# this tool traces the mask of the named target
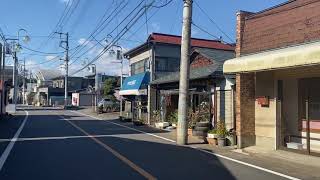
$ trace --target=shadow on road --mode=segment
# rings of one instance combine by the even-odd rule
[[[115,122],[122,125],[128,125],[131,123],[125,123],[118,120],[94,120],[90,117],[74,115],[64,115],[63,118],[54,114],[46,113],[46,111],[30,113],[29,118],[22,132],[20,137],[48,137],[71,136],[83,136],[86,135],[70,124],[70,121],[91,135],[109,135],[111,136],[96,138],[105,144],[151,174],[159,179],[236,179],[240,178],[247,179],[258,179],[262,177],[269,177],[267,179],[274,179],[274,176],[251,168],[240,166],[232,162],[221,161],[218,157],[187,147],[177,145],[133,130],[128,128],[113,124]],[[35,141],[24,141],[18,142],[16,153],[6,167],[8,169],[3,172],[16,172],[10,175],[17,178],[22,177],[32,179],[39,177],[57,177],[62,178],[76,177],[76,179],[88,179],[88,174],[94,174],[95,177],[117,177],[126,173],[122,168],[118,169],[112,166],[114,162],[104,158],[107,154],[109,158],[111,154],[107,149],[101,152],[96,150],[97,144],[88,137],[84,138],[64,139],[37,140]],[[9,123],[0,123],[0,135],[7,130],[11,132],[10,128],[16,129],[17,125]],[[158,133],[167,132],[161,130],[148,127],[138,127],[148,133]],[[62,164],[78,169],[76,175],[62,167]],[[114,169],[105,173],[104,165]],[[31,167],[27,164],[30,159],[34,159]],[[17,120],[22,119],[22,114],[16,117]],[[47,169],[55,169],[55,172],[49,171],[48,173]],[[137,179],[129,176],[125,179]],[[9,169],[19,169],[19,174],[18,172]],[[57,163],[52,164],[50,158]],[[36,176],[28,178],[30,174]],[[35,171],[36,169],[37,173],[29,173]],[[64,158],[60,158],[62,153]]]

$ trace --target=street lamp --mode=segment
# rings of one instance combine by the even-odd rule
[[[20,30],[19,28],[17,35],[17,39],[7,39],[10,40],[17,41],[17,44],[16,42],[15,47],[13,53],[14,62],[13,77],[13,83],[14,87],[13,94],[13,102],[16,107],[17,101],[17,77],[16,73],[18,60],[17,56],[17,52],[20,52],[22,48],[21,49],[20,40],[20,32],[24,32],[26,34],[23,38],[23,42],[26,43],[28,43],[30,41],[30,37],[28,35],[27,31],[25,29],[21,28]],[[25,92],[23,92],[23,97],[25,94]]]

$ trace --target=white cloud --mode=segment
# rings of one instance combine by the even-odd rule
[[[81,44],[85,43],[86,39],[87,38],[80,38],[78,41],[79,44]]]
[[[49,60],[53,60],[57,58],[57,56],[49,55],[44,58],[49,61]],[[59,59],[58,58],[58,60],[59,60]]]

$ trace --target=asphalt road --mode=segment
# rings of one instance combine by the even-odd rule
[[[213,179],[237,179],[254,180],[287,179],[284,177],[212,155],[195,149],[175,145],[174,142],[167,141],[126,127],[117,121],[107,120],[98,120],[73,112],[69,111],[46,109],[29,109],[25,111],[19,111],[14,119],[6,121],[0,121],[0,180],[16,180],[27,179],[34,180],[53,179],[66,180],[75,179],[79,180],[122,179],[128,180],[143,179],[188,179],[192,180]]]

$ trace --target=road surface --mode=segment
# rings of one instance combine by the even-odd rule
[[[127,127],[115,120],[99,120],[71,111],[48,109],[30,109],[18,111],[16,118],[6,121],[0,121],[0,180],[19,180],[23,179],[38,180],[68,180],[75,179],[79,180],[122,179],[126,180],[147,179],[182,179],[186,180],[219,179],[223,180],[234,179],[254,180],[287,179],[286,177],[255,168],[226,159],[217,157],[211,154],[187,147],[179,146],[172,142]]]

